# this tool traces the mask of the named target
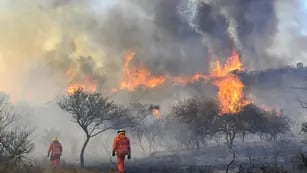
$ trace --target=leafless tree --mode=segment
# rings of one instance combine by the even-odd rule
[[[215,126],[216,124],[217,128],[216,133],[221,134],[225,137],[225,142],[230,150],[231,148],[232,150],[233,143],[236,137],[240,135],[242,136],[242,142],[244,142],[245,136],[249,134],[254,134],[260,131],[260,129],[263,129],[263,125],[265,122],[264,114],[260,111],[261,109],[252,104],[251,104],[242,108],[240,112],[232,114],[228,114],[220,115],[217,120]]]
[[[142,123],[144,119],[148,116],[150,116],[151,113],[147,106],[138,102],[131,102],[129,105],[129,111],[132,118],[132,120],[135,125],[133,129],[131,130],[133,131],[132,135],[136,140],[143,152],[146,152],[145,148],[142,141],[146,131],[144,124]]]
[[[84,132],[86,137],[81,150],[80,155],[80,164],[81,168],[84,168],[84,154],[86,147],[90,140],[92,138],[108,130],[118,128],[119,123],[122,127],[129,125],[127,124],[121,124],[125,121],[120,121],[126,117],[127,110],[113,103],[109,98],[104,96],[100,93],[91,93],[87,92],[82,89],[78,89],[73,93],[62,97],[58,102],[59,107],[64,111],[70,114],[72,118],[73,122],[77,123]]]
[[[33,132],[33,129],[23,127],[17,120],[18,114],[14,112],[14,107],[8,102],[8,97],[3,94],[0,94],[0,144],[1,142],[0,151],[0,161],[2,166],[0,169],[8,169],[4,165],[11,164],[20,164],[24,162],[27,154],[31,152],[33,148],[33,144],[31,140],[31,136]],[[0,172],[2,171],[4,170],[0,170]]]
[[[187,145],[194,145],[198,150],[201,143],[203,145],[205,141],[214,137],[223,137],[228,148],[231,149],[236,138],[242,135],[242,141],[244,141],[245,136],[249,134],[254,134],[265,135],[271,140],[276,140],[280,135],[289,131],[289,122],[285,115],[276,111],[266,111],[253,104],[248,105],[242,108],[242,111],[232,114],[228,114],[218,115],[218,107],[215,101],[202,98],[191,98],[180,102],[173,107],[172,113],[178,120],[186,125],[193,135],[186,136],[186,140],[193,142]]]
[[[267,112],[268,116],[267,114],[266,128],[265,127],[264,132],[268,137],[269,141],[276,142],[276,141],[281,135],[285,134],[290,131],[290,122],[288,118],[284,115],[283,114],[279,115],[277,115],[275,111],[271,111],[273,112]]]
[[[129,112],[132,122],[133,126],[132,131],[133,129],[133,136],[144,153],[146,152],[146,150],[143,143],[143,139],[147,141],[149,145],[148,150],[151,153],[156,143],[157,137],[160,133],[160,120],[155,119],[153,115],[153,109],[158,109],[160,108],[156,105],[148,104],[143,104],[139,102],[133,102],[129,104]],[[151,122],[149,125],[147,121]]]
[[[229,149],[232,149],[234,140],[237,136],[242,130],[242,123],[239,118],[235,115],[224,115],[221,117],[219,117],[219,119],[216,124],[216,125],[218,128],[216,132],[219,134],[223,134],[221,135],[224,136],[226,145],[227,145]]]
[[[215,127],[215,122],[218,115],[218,108],[216,104],[213,100],[209,100],[202,98],[192,98],[180,102],[173,107],[172,110],[172,114],[178,118],[179,120],[187,125],[191,131],[193,135],[190,135],[190,139],[186,139],[190,141],[192,140],[196,147],[196,149],[200,149],[200,144],[205,142],[205,140],[213,136],[214,136],[216,125]]]
[[[162,120],[153,120],[156,122],[150,125],[151,126],[146,127],[146,134],[145,136],[148,142],[149,146],[149,148],[148,148],[150,153],[157,151],[158,147],[158,144],[162,144],[158,142],[163,140],[161,135],[162,129],[160,122]]]
[[[254,104],[251,104],[244,107],[243,107],[242,111],[238,113],[235,115],[238,119],[240,127],[240,133],[242,137],[242,142],[244,142],[246,135],[251,134],[256,134],[260,132],[261,130],[265,128],[265,125],[266,119],[263,112],[265,112]]]

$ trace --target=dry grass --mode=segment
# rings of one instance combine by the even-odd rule
[[[103,172],[97,169],[86,169],[82,170],[76,167],[70,166],[72,167],[58,168],[50,168],[35,166],[31,166],[27,165],[19,166],[15,164],[1,163],[0,164],[0,173],[115,173],[117,172],[112,170],[108,171],[103,171]]]
[[[90,170],[83,170],[76,168],[66,168],[56,169],[52,169],[48,168],[50,169],[43,169],[41,173],[103,173],[99,170],[94,170],[96,169]],[[110,173],[114,173],[112,172],[107,172]],[[30,172],[33,173],[35,172]]]

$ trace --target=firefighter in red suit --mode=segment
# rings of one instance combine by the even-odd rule
[[[59,167],[60,163],[60,158],[62,154],[63,148],[57,137],[53,137],[52,142],[49,146],[47,158],[48,157],[50,156],[50,165],[54,167]]]
[[[125,134],[125,130],[121,129],[119,131],[118,129],[118,134],[114,139],[113,145],[112,156],[117,156],[117,164],[118,172],[120,173],[124,173],[124,163],[126,155],[129,156],[126,158],[130,159],[131,158],[131,154],[130,143],[129,139]]]

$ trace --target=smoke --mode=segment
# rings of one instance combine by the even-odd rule
[[[288,64],[295,64],[298,62],[304,62],[306,59],[306,55],[305,50],[303,45],[306,41],[306,25],[305,18],[307,14],[306,11],[306,1],[301,0],[291,1],[281,0],[277,5],[278,10],[277,14],[280,18],[278,28],[278,32],[276,35],[271,51],[274,56],[283,57]]]
[[[240,51],[243,60],[246,66],[250,69],[263,69],[272,67],[277,60],[269,55],[268,55],[267,51],[272,45],[273,39],[277,31],[278,21],[276,14],[275,1],[269,0],[252,1],[236,0],[227,1],[223,0],[216,1],[201,1],[197,7],[193,7],[200,11],[195,16],[195,20],[190,21],[190,25],[194,26],[198,32],[203,35],[209,48],[214,50],[213,51],[221,57],[227,56],[232,49],[236,49]]]
[[[153,1],[135,0],[127,2],[115,1],[97,1],[70,0],[62,1],[56,0],[40,1],[36,0],[29,2],[12,0],[14,1],[3,0],[1,4],[1,14],[0,21],[3,26],[0,30],[1,35],[0,44],[1,78],[7,82],[1,84],[0,89],[10,94],[13,100],[34,101],[42,102],[51,100],[63,91],[68,83],[81,82],[86,75],[98,81],[101,88],[109,88],[116,87],[120,79],[123,62],[123,56],[125,52],[132,49],[137,52],[136,60],[151,70],[155,74],[166,74],[174,76],[187,75],[197,72],[207,72],[208,63],[212,54],[214,58],[225,58],[233,49],[237,49],[241,54],[244,64],[251,70],[265,69],[289,63],[290,51],[295,50],[297,56],[303,56],[304,52],[301,46],[305,39],[299,35],[289,36],[289,29],[285,30],[279,29],[288,23],[287,17],[297,16],[290,13],[296,11],[294,7],[299,7],[301,3],[295,2],[264,0],[255,1],[237,0],[228,1],[224,0],[212,1],[206,0],[173,0],[165,1],[161,0]],[[285,46],[288,40],[295,42],[288,50],[286,56],[279,49]],[[74,72],[73,76],[66,76],[69,70]],[[298,27],[291,27],[293,34]],[[45,96],[45,90],[51,91]]]

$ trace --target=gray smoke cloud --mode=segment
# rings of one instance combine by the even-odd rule
[[[8,80],[7,84],[2,84],[0,89],[15,96],[15,100],[26,99],[29,92],[37,95],[34,100],[42,100],[43,91],[39,90],[33,92],[31,84],[36,77],[37,85],[44,84],[39,81],[47,76],[55,84],[52,88],[57,88],[46,100],[51,100],[53,96],[63,91],[67,84],[73,82],[82,82],[85,76],[90,76],[94,80],[99,81],[100,88],[111,88],[117,86],[122,72],[124,54],[129,50],[135,50],[137,54],[135,60],[152,71],[154,75],[166,74],[174,76],[189,75],[198,72],[208,72],[208,62],[214,58],[225,59],[234,49],[238,50],[247,69],[254,70],[265,69],[287,64],[292,61],[289,54],[295,50],[297,56],[303,57],[304,53],[301,46],[305,39],[300,33],[299,28],[295,26],[282,30],[289,23],[287,17],[291,18],[291,12],[301,5],[299,1],[292,3],[286,1],[260,0],[256,1],[248,0],[219,0],[215,1],[205,0],[167,0],[147,1],[143,0],[121,1],[97,1],[70,0],[62,1],[55,0],[41,1],[35,0],[30,2],[22,1],[6,1],[2,1],[1,24],[8,26],[1,29],[1,38],[0,43],[2,71],[1,77]],[[287,55],[280,48],[285,47],[285,43],[290,40],[295,43],[288,48]],[[74,71],[74,76],[66,76],[69,70]],[[21,86],[22,92],[14,86]],[[288,36],[290,31],[294,36]]]
[[[198,32],[204,35],[207,43],[207,46],[215,51],[221,57],[226,57],[232,49],[236,49],[240,52],[245,65],[251,69],[260,69],[273,67],[276,60],[267,53],[268,48],[272,46],[274,37],[277,32],[278,21],[277,14],[276,3],[275,1],[267,0],[254,1],[250,0],[245,1],[243,0],[233,0],[229,1],[221,0],[216,1],[201,1],[197,7],[193,7],[199,11],[195,16],[194,12],[195,20],[192,20],[191,24],[195,27]]]

